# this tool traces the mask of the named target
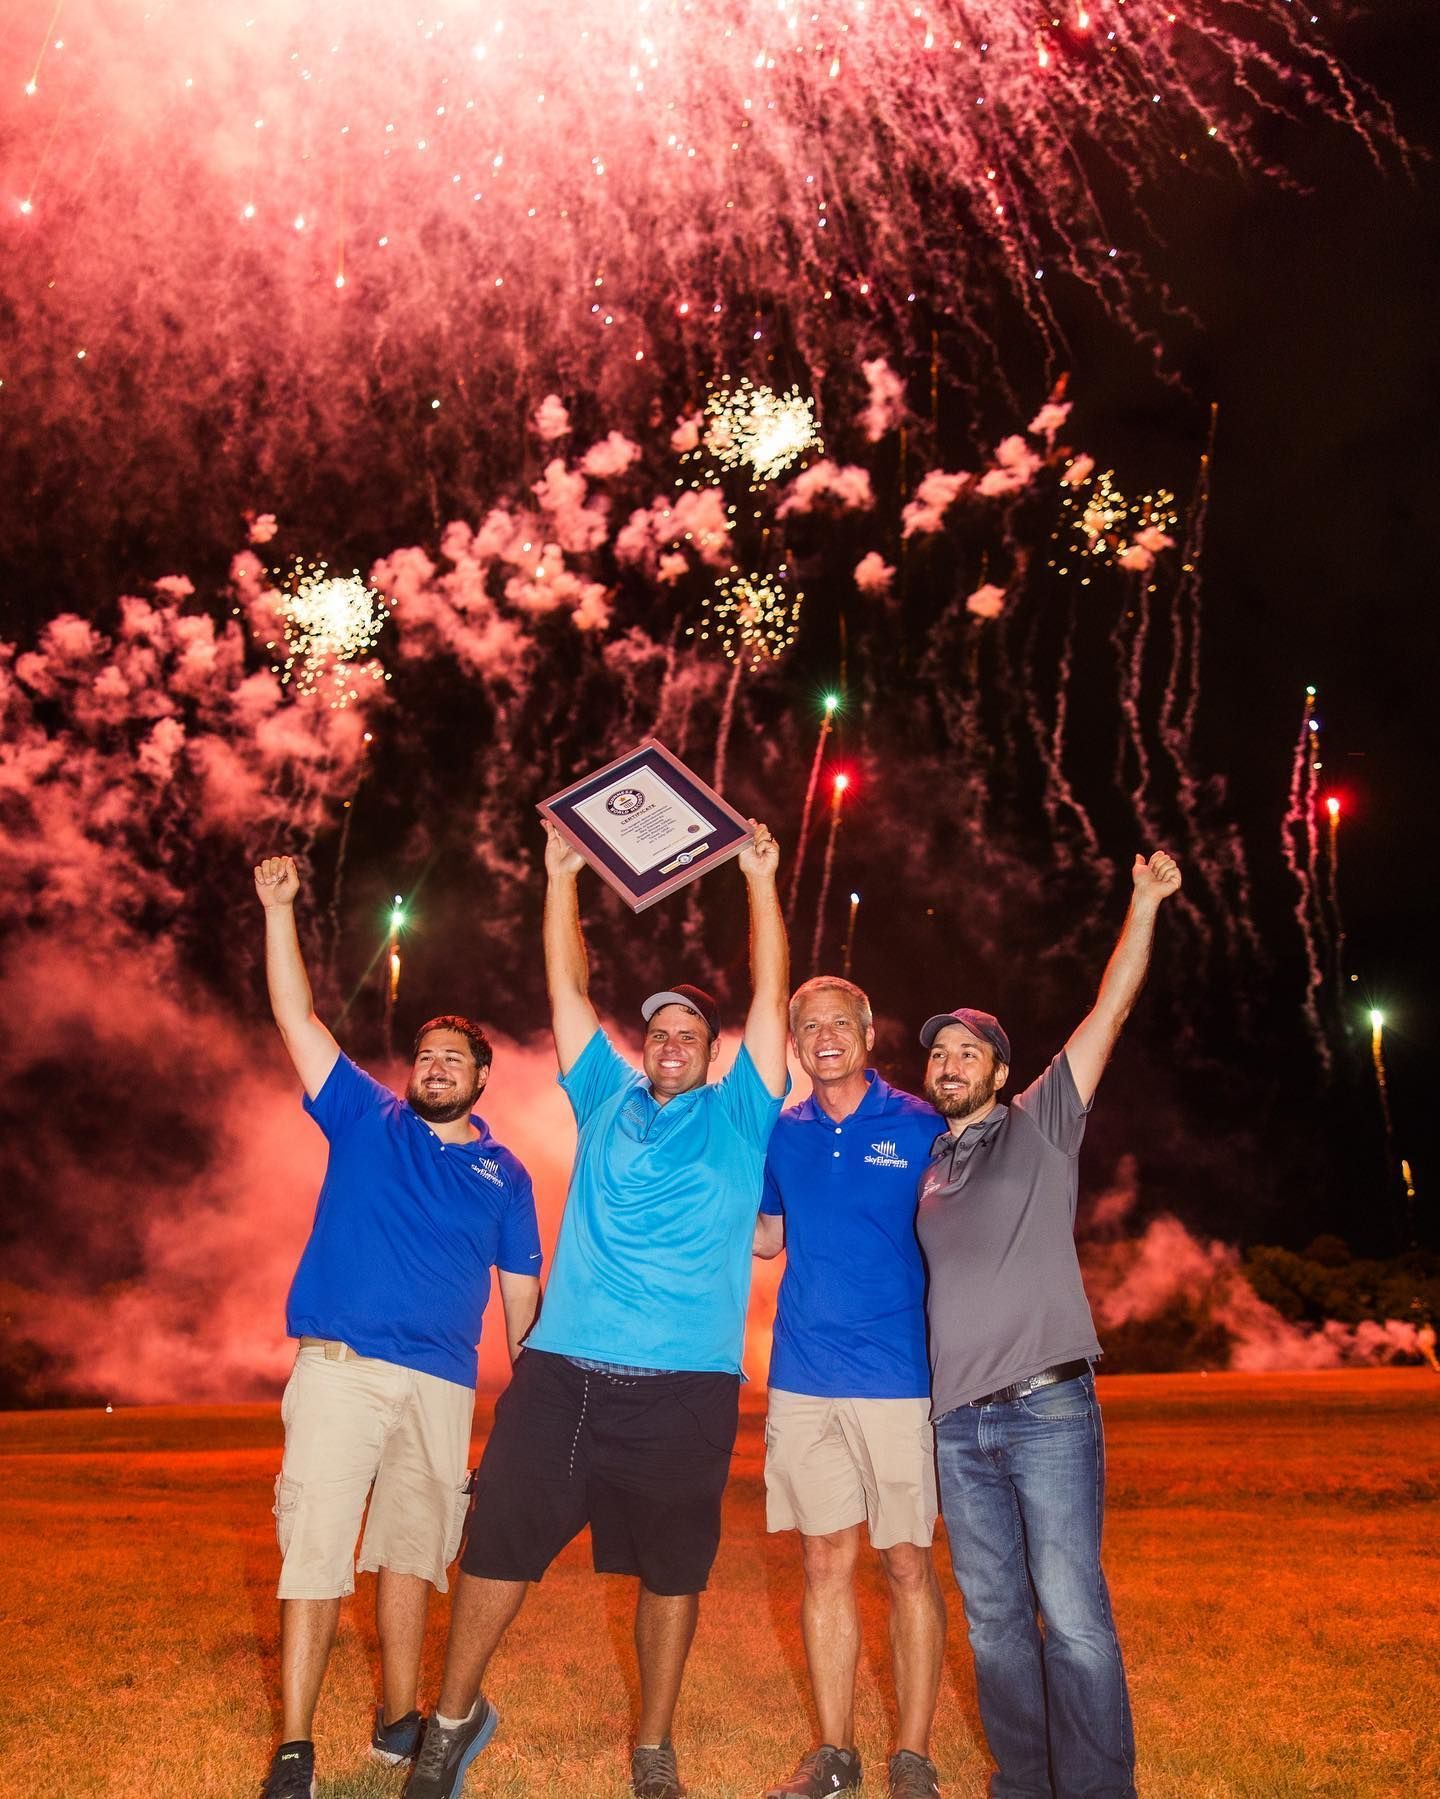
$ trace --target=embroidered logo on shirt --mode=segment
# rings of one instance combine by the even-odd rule
[[[483,1157],[471,1165],[474,1171],[493,1184],[501,1186],[505,1185],[498,1161],[487,1157]]]
[[[872,1143],[869,1153],[863,1159],[866,1165],[906,1169],[910,1168],[910,1160],[898,1154],[898,1144],[893,1140],[883,1140]]]

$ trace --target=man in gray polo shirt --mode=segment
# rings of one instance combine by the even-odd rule
[[[1131,903],[1094,1006],[1047,1069],[1007,1107],[996,1098],[1010,1073],[1010,1040],[993,1014],[967,1008],[931,1017],[920,1031],[928,1056],[924,1094],[947,1121],[920,1184],[917,1232],[930,1274],[927,1300],[940,1497],[956,1580],[963,1594],[984,1728],[995,1762],[990,1799],[1134,1799],[1134,1740],[1125,1674],[1100,1558],[1104,1472],[1103,1438],[1090,1363],[1100,1353],[1074,1247],[1078,1154],[1093,1093],[1147,973],[1159,905],[1180,888],[1180,869],[1167,853],[1135,858]]]

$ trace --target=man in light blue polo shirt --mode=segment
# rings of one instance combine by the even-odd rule
[[[800,1530],[804,1565],[802,1630],[822,1741],[766,1799],[818,1799],[858,1789],[863,1774],[854,1741],[854,1688],[860,1638],[854,1583],[862,1520],[885,1569],[890,1593],[892,1663],[897,1699],[897,1738],[888,1771],[891,1799],[932,1799],[938,1788],[928,1749],[944,1647],[944,1613],[930,1552],[937,1510],[924,1305],[924,1272],[914,1226],[917,1183],[942,1120],[927,1103],[891,1087],[866,1062],[875,1037],[869,998],[848,980],[821,975],[800,986],[789,1004],[790,1031],[799,1063],[812,1080],[812,1097],[783,1113],[770,1140],[756,1254],[786,1253],[772,1352],[766,1442],[767,1521],[770,1531]]]
[[[561,1082],[574,1108],[580,1139],[544,1311],[498,1409],[482,1461],[438,1703],[406,1799],[455,1799],[470,1763],[495,1729],[495,1710],[478,1691],[487,1665],[527,1589],[588,1522],[596,1571],[639,1577],[635,1630],[642,1705],[630,1779],[636,1799],[684,1799],[669,1733],[700,1601],[719,1542],[721,1500],[734,1441],[751,1250],[768,1140],[786,1087],[786,939],[775,886],[778,852],[767,828],[752,823],[754,836],[739,857],[750,909],[752,998],[736,1063],[722,1081],[708,1081],[721,1033],[718,1009],[709,994],[683,983],[650,995],[640,1009],[646,1028],[642,1073],[621,1057],[602,1030],[591,1001],[576,890],[582,860],[547,823],[546,969]]]
[[[446,1590],[446,1568],[458,1549],[466,1507],[466,1472],[482,1316],[496,1267],[512,1358],[533,1318],[539,1291],[540,1248],[530,1176],[471,1110],[488,1079],[492,1048],[477,1024],[453,1014],[432,1019],[418,1034],[404,1101],[354,1065],[315,1013],[293,914],[300,883],[294,859],[278,855],[253,870],[265,921],[267,982],[273,1015],[305,1093],[304,1107],[327,1137],[330,1155],[312,1226],[288,1299],[287,1328],[300,1344],[282,1405],[286,1447],[274,1501],[280,1551],[282,1734],[264,1789],[264,1799],[312,1799],[315,1781],[311,1727],[344,1596],[354,1591],[356,1539],[365,1516],[358,1567],[378,1572],[376,1604],[383,1690],[372,1733],[371,1755],[391,1767],[412,1759],[421,1741],[416,1695],[429,1589]]]

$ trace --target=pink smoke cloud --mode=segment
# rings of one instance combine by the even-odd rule
[[[968,472],[947,473],[937,470],[926,474],[917,488],[915,498],[904,506],[902,514],[902,535],[907,538],[919,534],[935,533],[943,529],[944,515],[962,492],[971,485],[974,477]]]
[[[828,459],[822,459],[801,472],[791,484],[776,509],[777,519],[807,514],[821,505],[840,511],[868,510],[874,506],[874,494],[868,470],[851,465],[840,466]]]
[[[553,393],[545,395],[532,416],[532,426],[543,442],[553,442],[570,433],[571,425],[569,414],[558,395]]]
[[[854,580],[859,591],[873,597],[882,597],[891,591],[896,571],[895,567],[885,562],[878,552],[872,551],[864,556],[854,570]]]
[[[1087,454],[1080,454],[1069,462],[1061,477],[1062,484],[1071,487],[1079,487],[1090,478],[1095,466],[1095,459]]]
[[[1072,402],[1046,401],[1026,428],[1032,435],[1043,436],[1048,448],[1053,444],[1055,436],[1064,425],[1072,409]]]
[[[984,583],[969,594],[965,602],[967,611],[983,619],[993,619],[1003,612],[1006,595],[1004,588],[991,583]]]
[[[976,490],[982,497],[1002,497],[1018,492],[1028,485],[1043,464],[1041,459],[1017,433],[1006,438],[997,446],[995,465],[981,476]]]
[[[862,369],[868,388],[868,401],[860,416],[861,427],[868,441],[876,442],[899,424],[904,415],[904,382],[894,371],[883,356],[862,362]]]
[[[617,430],[611,430],[604,439],[591,446],[582,459],[581,467],[584,473],[594,478],[611,478],[622,475],[641,455],[639,447]]]

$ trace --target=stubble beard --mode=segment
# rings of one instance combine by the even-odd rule
[[[962,1121],[982,1110],[994,1099],[997,1088],[994,1072],[992,1071],[977,1084],[973,1082],[963,1095],[944,1095],[937,1082],[926,1082],[925,1097],[940,1115],[948,1120]]]
[[[430,1124],[451,1123],[468,1116],[479,1093],[478,1082],[473,1084],[468,1092],[451,1098],[433,1100],[427,1097],[421,1085],[413,1081],[407,1092],[407,1100],[417,1115]]]

